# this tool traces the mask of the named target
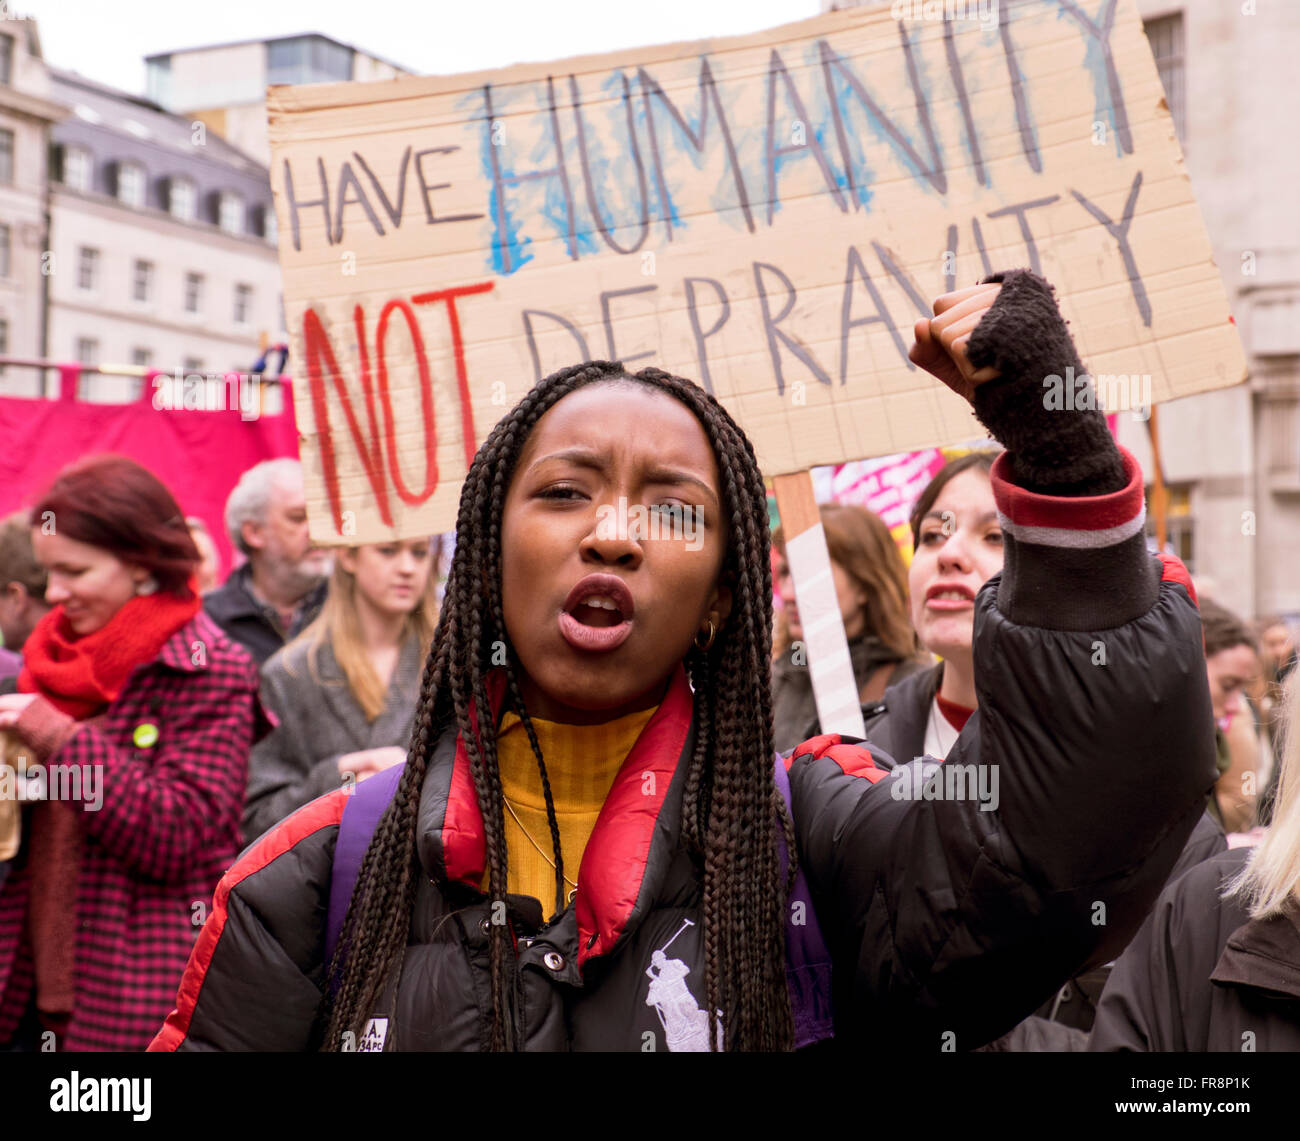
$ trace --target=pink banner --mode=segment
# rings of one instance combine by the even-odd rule
[[[936,448],[848,463],[814,470],[814,487],[819,502],[831,501],[864,507],[881,517],[892,532],[906,527],[912,505],[933,476],[945,463],[944,453]]]
[[[232,566],[232,550],[224,525],[225,501],[243,472],[264,459],[298,456],[298,438],[288,377],[283,378],[284,411],[274,416],[260,416],[260,404],[247,403],[248,378],[229,374],[220,387],[233,396],[214,411],[181,395],[169,374],[152,372],[144,379],[140,400],[127,404],[93,403],[77,399],[79,366],[60,366],[60,397],[52,400],[0,396],[0,515],[30,506],[61,468],[84,456],[112,451],[133,458],[158,476],[174,494],[185,514],[203,518],[216,543],[223,580]],[[239,393],[245,393],[245,406],[241,411]],[[209,392],[218,387],[215,377]]]

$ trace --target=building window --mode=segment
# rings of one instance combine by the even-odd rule
[[[12,82],[12,69],[14,38],[7,34],[0,34],[0,83],[7,85]]]
[[[255,207],[253,218],[254,224],[254,232],[272,244],[277,243],[278,231],[274,207],[268,203]]]
[[[12,130],[0,129],[0,184],[12,185],[14,179],[14,134]]]
[[[310,35],[267,42],[267,84],[291,84],[352,80],[353,50],[318,35]]]
[[[191,313],[197,313],[201,311],[203,277],[199,273],[186,273],[184,305],[185,311]]]
[[[252,286],[245,284],[236,284],[234,294],[234,322],[238,325],[246,325],[250,322],[253,292]]]
[[[1144,28],[1154,57],[1178,138],[1185,146],[1185,84],[1184,61],[1184,30],[1182,13],[1176,13],[1146,22]]]
[[[201,358],[185,357],[183,361],[182,370],[184,375],[188,375],[194,373],[203,373],[204,363]]]
[[[97,286],[97,277],[99,261],[99,252],[96,248],[80,247],[78,262],[78,285],[81,290],[94,290]]]
[[[173,216],[183,220],[190,221],[194,220],[195,214],[196,194],[194,184],[187,179],[173,179],[170,185],[169,202],[169,210]]]
[[[5,224],[0,224],[0,277],[9,278],[11,271],[11,227]]]
[[[219,199],[218,222],[221,229],[227,232],[237,234],[242,233],[244,229],[244,205],[242,200],[238,195],[227,192],[222,192]]]
[[[171,56],[165,55],[146,58],[147,86],[147,95],[149,99],[170,110],[171,106]]]
[[[91,187],[92,175],[92,162],[90,152],[81,147],[67,147],[63,154],[62,183],[72,189],[87,193]]]
[[[145,172],[143,167],[135,163],[122,163],[118,170],[117,197],[124,204],[139,208],[145,206]]]
[[[100,352],[99,340],[93,338],[81,337],[76,340],[76,351],[77,361],[84,366],[93,366],[98,363]]]
[[[146,368],[150,367],[152,363],[152,353],[150,349],[143,347],[137,347],[132,349],[132,363],[134,366]]]
[[[0,356],[7,355],[9,347],[9,325],[7,319],[0,318]],[[4,366],[0,364],[0,377],[4,376],[5,372]]]
[[[151,297],[154,268],[153,262],[137,259],[134,263],[132,296],[136,302],[148,302]]]

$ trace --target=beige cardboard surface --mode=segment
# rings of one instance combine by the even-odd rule
[[[270,89],[273,183],[312,536],[319,541],[368,541],[451,529],[468,460],[494,424],[540,376],[583,359],[623,359],[632,370],[652,363],[708,386],[748,432],[767,475],[962,440],[981,434],[963,402],[905,360],[913,323],[938,293],[978,282],[989,270],[1032,265],[1054,283],[1088,369],[1117,378],[1100,386],[1112,410],[1239,383],[1245,364],[1134,1],[1120,0],[1108,25],[1109,0],[1032,0],[976,5],[966,20],[925,19],[943,5],[915,3],[836,12],[762,33],[457,76]]]

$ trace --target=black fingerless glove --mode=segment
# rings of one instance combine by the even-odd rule
[[[977,417],[1007,449],[1015,482],[1029,491],[1067,497],[1096,496],[1121,490],[1126,484],[1122,459],[1100,410],[1091,410],[1047,408],[1045,378],[1053,374],[1064,378],[1072,365],[1076,378],[1085,372],[1056,303],[1052,286],[1030,270],[1014,270],[992,275],[985,282],[1002,282],[1000,294],[969,339],[968,360],[978,368],[993,366],[999,370],[999,379],[976,386],[973,403]]]

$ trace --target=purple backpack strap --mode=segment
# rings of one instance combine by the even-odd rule
[[[359,783],[348,798],[341,818],[332,867],[325,946],[327,964],[333,959],[350,902],[367,849],[380,819],[394,797],[398,783],[405,767],[404,763],[392,766]]]
[[[831,997],[831,959],[816,917],[804,871],[800,867],[787,903],[786,929],[787,977],[794,1019],[795,1047],[800,1048],[834,1037]],[[775,782],[793,818],[789,778],[783,758],[777,755],[775,765]],[[789,855],[783,829],[777,835],[783,865],[788,868]]]

